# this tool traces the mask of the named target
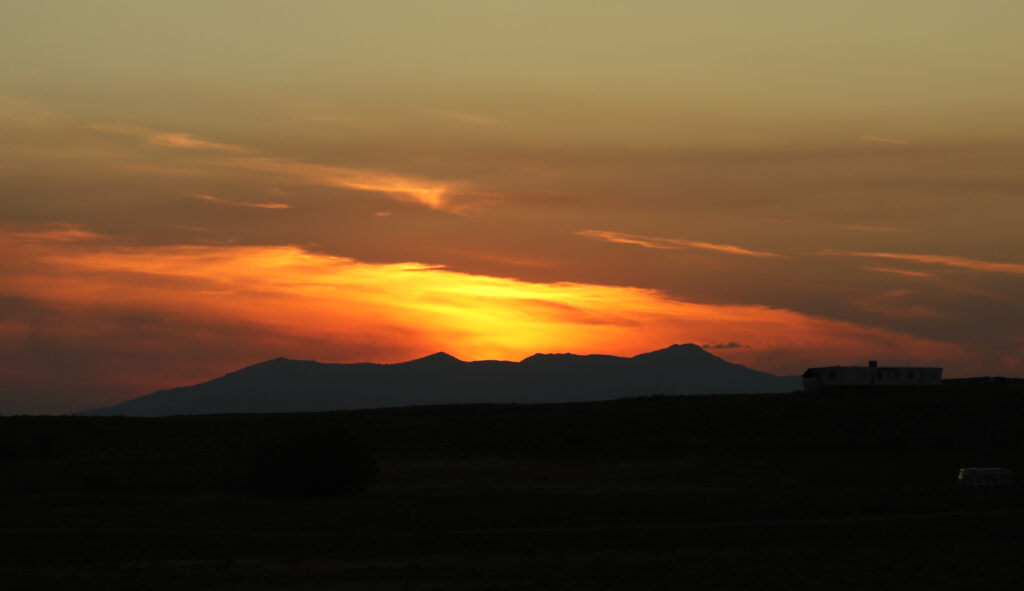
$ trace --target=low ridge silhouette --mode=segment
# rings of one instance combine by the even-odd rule
[[[501,361],[466,362],[442,352],[411,361],[394,364],[331,364],[279,358],[259,363],[205,383],[160,391],[118,404],[81,413],[87,415],[162,416],[188,414],[309,412],[404,406],[473,403],[541,403],[593,401],[635,396],[783,392],[801,389],[800,377],[779,377],[725,361],[692,344],[678,345],[628,358],[606,355],[535,354],[519,362]]]

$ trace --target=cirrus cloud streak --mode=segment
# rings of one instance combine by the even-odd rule
[[[192,196],[197,199],[219,204],[264,209],[290,209],[291,205],[280,203],[248,202],[229,200],[220,198],[210,195],[197,193]]]
[[[645,248],[661,250],[679,250],[687,248],[700,249],[736,255],[763,258],[777,258],[783,256],[776,253],[751,250],[728,244],[719,244],[707,242],[636,235],[619,232],[598,230],[583,230],[575,232],[578,235],[608,242],[639,246]]]
[[[278,158],[258,158],[248,157],[230,159],[226,163],[231,166],[280,176],[282,181],[307,185],[346,188],[364,191],[384,193],[400,200],[420,203],[434,209],[452,209],[449,197],[450,187],[442,183],[393,174],[328,165],[309,163]]]
[[[275,176],[281,184],[333,187],[380,193],[397,200],[418,203],[434,209],[459,213],[480,207],[482,197],[493,202],[494,194],[468,190],[464,195],[473,199],[454,200],[454,189],[459,188],[456,183],[442,182],[389,172],[306,162],[285,158],[253,155],[254,150],[246,147],[201,139],[187,133],[157,131],[146,127],[103,124],[93,124],[85,127],[101,133],[137,137],[151,145],[192,150],[202,150],[236,154],[233,158],[208,159],[198,163],[203,167],[238,168]],[[156,168],[142,164],[141,169],[183,175],[198,174],[196,169],[170,169],[164,166]],[[227,204],[283,209],[279,204],[264,205],[235,202],[214,198],[209,200]],[[140,171],[140,164],[117,165]]]
[[[1020,275],[1024,275],[1024,264],[1008,262],[997,262],[981,260],[957,256],[928,254],[849,251],[826,249],[819,252],[820,255],[872,258],[891,260],[895,260],[979,271]]]
[[[194,150],[211,150],[215,151],[240,153],[250,151],[246,148],[235,145],[209,141],[197,138],[191,134],[182,132],[164,132],[138,126],[124,126],[104,124],[93,124],[86,127],[91,130],[103,133],[139,137],[148,143],[156,146],[180,148]]]

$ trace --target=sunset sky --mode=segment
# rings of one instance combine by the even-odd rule
[[[942,365],[947,377],[1024,374],[1024,3],[1017,1],[703,1],[593,2],[524,1],[42,1],[0,3],[0,414],[72,412],[211,378],[279,355],[326,362],[403,361],[443,350],[464,360],[523,358],[538,351],[633,355],[679,343],[695,343],[726,359],[777,374],[796,374],[813,365],[880,363]]]

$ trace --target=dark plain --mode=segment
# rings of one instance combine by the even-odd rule
[[[1024,389],[1020,385],[966,384],[930,390],[863,390],[829,393],[632,398],[606,402],[544,405],[459,405],[306,414],[190,416],[151,419],[107,417],[0,417],[0,586],[6,589],[106,588],[111,589],[753,589],[1019,589],[1024,545],[1024,498],[1016,489],[964,490],[955,481],[962,466],[1002,466],[1024,476]]]

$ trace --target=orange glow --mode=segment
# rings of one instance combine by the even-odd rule
[[[655,289],[562,282],[540,283],[456,272],[419,263],[367,264],[348,258],[315,253],[293,246],[198,246],[129,247],[93,240],[72,244],[62,239],[42,239],[45,234],[9,233],[2,238],[6,254],[23,263],[6,278],[2,293],[83,311],[103,307],[191,318],[193,323],[230,322],[293,341],[314,341],[318,360],[395,362],[442,349],[463,359],[519,359],[539,351],[631,355],[677,343],[741,343],[720,352],[728,358],[761,369],[793,374],[810,360],[857,360],[864,350],[918,362],[963,357],[966,353],[956,346],[879,329],[807,316],[793,311],[759,306],[698,304],[675,299]],[[338,360],[332,351],[355,342],[390,344],[391,353],[368,353]]]

